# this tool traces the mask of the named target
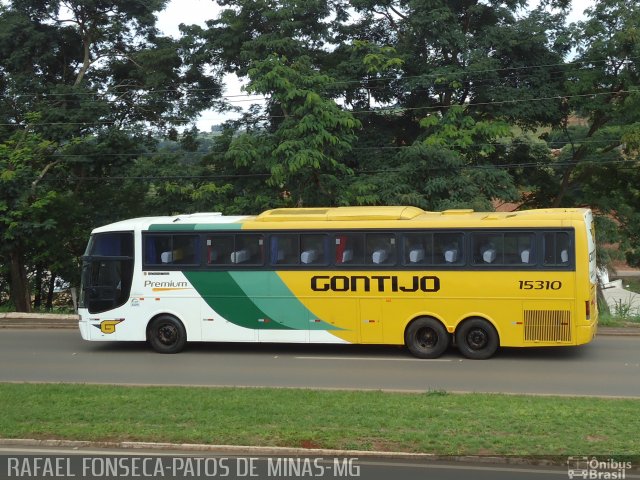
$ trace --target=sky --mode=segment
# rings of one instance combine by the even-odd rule
[[[157,26],[166,34],[179,37],[179,27],[181,23],[189,25],[196,24],[205,27],[205,22],[210,19],[216,18],[221,8],[213,0],[170,0],[166,9],[158,15],[158,21]],[[259,103],[254,101],[250,102],[237,96],[245,94],[241,89],[241,83],[235,75],[227,75],[224,80],[225,86],[224,95],[233,97],[233,103],[237,105],[244,105],[248,106],[252,103]],[[205,111],[197,123],[199,129],[203,131],[209,131],[211,126],[233,118],[237,118],[241,114],[221,114],[211,111]],[[597,0],[572,0],[572,10],[567,21],[572,22],[582,19],[584,10],[595,4]],[[537,4],[539,0],[530,0],[530,4]]]

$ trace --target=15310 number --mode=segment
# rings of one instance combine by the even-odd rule
[[[521,280],[519,282],[519,289],[524,290],[558,290],[562,288],[562,281],[534,280],[529,280],[525,281]]]

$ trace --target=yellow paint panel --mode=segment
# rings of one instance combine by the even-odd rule
[[[315,316],[341,329],[329,332],[349,342],[400,344],[404,343],[404,331],[409,322],[418,316],[429,316],[439,319],[451,333],[460,322],[469,317],[480,316],[492,322],[498,331],[502,346],[522,346],[524,337],[523,310],[528,301],[539,305],[563,305],[564,309],[576,309],[574,273],[570,272],[452,271],[390,271],[382,272],[360,271],[280,271],[279,276],[291,291]]]

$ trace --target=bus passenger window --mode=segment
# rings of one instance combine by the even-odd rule
[[[172,255],[174,264],[190,264],[192,265],[200,263],[199,246],[199,236],[193,235],[177,235],[173,237],[173,246]]]
[[[434,236],[435,263],[440,264],[461,264],[464,258],[462,248],[462,234],[452,234],[436,233]]]
[[[163,253],[171,250],[171,237],[164,235],[150,235],[145,237],[145,254],[144,258],[147,265],[156,265],[167,262],[163,260]],[[164,260],[167,260],[167,255],[164,255]]]
[[[544,266],[569,266],[571,248],[570,235],[566,232],[550,232],[544,234]]]
[[[145,236],[145,264],[150,265],[194,265],[199,264],[200,260],[199,249],[199,236],[195,235],[183,235],[159,234]]]
[[[472,240],[473,262],[476,265],[480,265],[503,264],[503,250],[504,248],[503,233],[492,233],[488,234],[484,233],[472,233]]]
[[[346,235],[337,235],[335,238],[335,261],[336,265],[351,264],[364,264],[364,234],[348,234]]]
[[[298,239],[298,235],[292,234],[273,234],[270,239],[270,263],[273,265],[277,265],[298,264],[300,257]]]
[[[258,234],[239,234],[235,236],[234,252],[231,252],[230,259],[231,263],[236,264],[259,265],[263,265],[264,247],[263,236]]]
[[[495,265],[512,265],[535,264],[533,245],[534,245],[534,235],[530,233],[495,232],[491,233],[485,233],[473,232],[472,238],[473,264],[482,266]]]
[[[505,264],[516,265],[530,265],[536,263],[534,252],[534,237],[532,233],[504,233],[504,258]]]
[[[328,240],[328,235],[302,234],[300,237],[301,250],[300,257],[300,263],[304,265],[309,264],[315,264],[326,265],[327,261],[326,255]]]
[[[227,265],[231,263],[231,253],[233,252],[234,244],[234,239],[233,235],[210,235],[206,237],[207,257],[207,265]]]
[[[429,233],[422,233],[416,234],[412,233],[408,233],[403,236],[404,265],[427,265],[433,263],[433,234]]]
[[[390,265],[395,264],[396,243],[394,234],[366,234],[366,255],[365,257],[366,263],[380,265]]]

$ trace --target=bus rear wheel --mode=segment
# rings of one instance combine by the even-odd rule
[[[491,323],[481,318],[472,318],[463,322],[456,331],[455,336],[456,343],[460,352],[466,357],[470,359],[488,359],[495,353],[499,345],[499,337],[497,332]]]
[[[413,321],[407,328],[405,332],[405,344],[410,352],[416,357],[425,359],[436,358],[442,355],[449,346],[451,341],[451,337],[442,323],[434,318],[426,317],[421,317]]]
[[[152,348],[159,353],[171,354],[180,352],[185,346],[187,338],[185,329],[182,323],[176,318],[170,315],[161,315],[152,321],[148,328],[147,338]]]

